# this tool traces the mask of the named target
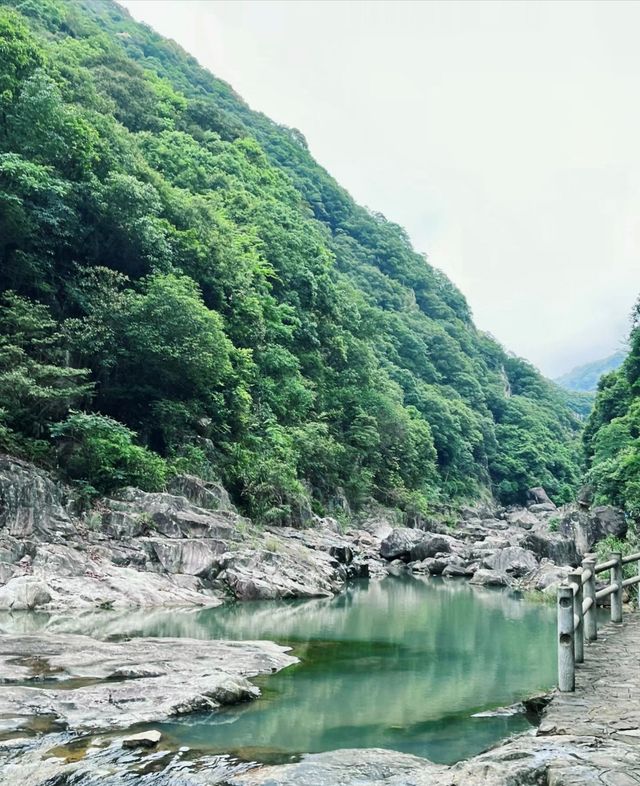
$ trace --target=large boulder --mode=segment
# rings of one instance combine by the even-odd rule
[[[540,486],[531,488],[527,492],[527,505],[536,504],[541,504],[550,503],[553,505],[552,501],[543,487]]]
[[[511,575],[515,578],[520,578],[534,571],[538,568],[538,560],[532,551],[516,546],[509,546],[495,552],[483,560],[483,566],[497,572]]]
[[[35,577],[24,575],[11,578],[7,584],[0,588],[0,608],[12,610],[32,610],[45,605],[51,601],[51,595],[46,584]]]
[[[390,534],[381,541],[380,548],[380,553],[383,558],[390,561],[396,559],[402,559],[406,561],[410,559],[411,550],[421,541],[425,533],[420,530],[405,528],[397,528],[392,530]]]
[[[439,534],[435,534],[428,532],[424,532],[422,538],[413,545],[410,551],[410,560],[420,561],[441,554],[451,553],[452,549],[452,538]]]
[[[502,587],[507,586],[508,582],[507,578],[504,573],[500,573],[492,570],[483,569],[479,569],[470,580],[471,584],[483,586]]]
[[[539,558],[546,558],[559,565],[571,565],[576,566],[581,559],[574,540],[557,533],[538,531],[529,531],[519,544],[524,548],[532,552]]]
[[[195,506],[209,510],[224,510],[236,512],[228,493],[221,483],[214,481],[207,481],[195,476],[186,474],[176,476],[169,481],[168,489],[172,494],[183,496]]]
[[[579,507],[571,507],[566,510],[560,521],[558,529],[561,534],[575,542],[577,553],[581,557],[590,552],[597,543],[609,536],[624,538],[627,532],[627,522],[622,511],[611,506],[600,506],[587,511]]]

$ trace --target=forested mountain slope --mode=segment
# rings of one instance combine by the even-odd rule
[[[594,407],[584,431],[584,441],[589,469],[588,478],[593,484],[597,501],[610,502],[623,508],[636,519],[640,516],[640,300],[635,308],[629,353],[620,368],[602,376],[599,383]]]
[[[472,498],[491,491],[507,502],[520,499],[529,485],[543,484],[558,501],[568,498],[579,476],[576,421],[559,391],[526,362],[514,357],[474,327],[466,301],[448,279],[413,250],[403,229],[360,207],[312,158],[302,135],[250,110],[229,86],[212,76],[176,45],[137,23],[110,0],[0,0],[0,291],[0,448],[57,466],[70,478],[103,492],[123,483],[159,488],[176,469],[221,478],[247,512],[265,521],[301,520],[311,504],[320,512],[345,497],[356,507],[372,497],[388,505],[420,510],[441,498]]]
[[[626,351],[619,351],[605,358],[576,367],[555,380],[556,384],[570,391],[590,393],[595,392],[598,386],[598,382],[601,376],[620,367],[626,356]]]

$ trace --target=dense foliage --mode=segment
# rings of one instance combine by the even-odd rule
[[[588,478],[594,486],[598,502],[608,502],[621,506],[636,519],[640,518],[640,300],[634,311],[629,353],[621,367],[601,377],[594,408],[586,425],[583,438],[589,467]]]
[[[213,77],[177,46],[137,23],[110,0],[0,0],[0,290],[6,294],[0,325],[0,447],[58,465],[71,478],[105,491],[130,482],[157,489],[171,471],[186,470],[222,478],[243,508],[264,521],[298,521],[346,500],[356,508],[370,498],[417,512],[442,497],[471,498],[492,491],[508,502],[520,500],[528,486],[543,484],[558,501],[568,498],[579,474],[575,437],[577,422],[560,393],[526,362],[512,356],[474,327],[465,299],[446,277],[413,250],[403,229],[358,206],[312,158],[302,135],[250,110],[229,86]]]

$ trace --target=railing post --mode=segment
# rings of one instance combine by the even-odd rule
[[[583,593],[582,578],[582,574],[581,570],[575,570],[568,574],[569,583],[575,587],[573,598],[574,630],[574,649],[575,663],[580,663],[584,662],[583,614],[582,609]]]
[[[617,584],[617,589],[610,595],[611,599],[610,610],[612,623],[622,623],[622,598],[623,594],[622,579],[622,564],[621,562],[622,556],[620,552],[611,552],[610,557],[611,560],[616,560],[616,565],[610,570],[610,584]]]
[[[571,692],[575,690],[574,634],[573,589],[567,585],[562,585],[558,588],[557,601],[558,653],[558,687],[561,692]]]
[[[584,636],[587,641],[593,641],[597,640],[597,625],[596,602],[596,583],[595,572],[596,558],[592,554],[583,559],[582,565],[583,569],[588,571],[592,574],[583,586],[583,592],[585,600],[591,598],[592,602],[591,606],[586,612],[584,616]]]

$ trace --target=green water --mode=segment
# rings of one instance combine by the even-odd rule
[[[525,716],[472,718],[472,714],[510,705],[555,683],[554,607],[527,601],[506,591],[475,589],[464,582],[389,578],[381,582],[357,582],[336,598],[291,602],[262,602],[235,604],[206,611],[129,617],[125,625],[121,618],[111,633],[241,639],[271,639],[291,645],[302,663],[257,680],[264,692],[261,700],[210,715],[187,718],[158,727],[180,743],[262,761],[284,761],[300,753],[351,747],[387,747],[447,764],[471,756],[509,734],[529,727]]]
[[[511,705],[537,691],[552,687],[555,677],[554,606],[530,602],[507,591],[473,588],[465,582],[390,577],[380,582],[356,582],[336,598],[305,601],[236,603],[206,610],[113,613],[97,612],[69,618],[30,617],[30,629],[41,627],[54,631],[73,630],[96,636],[172,636],[214,639],[271,639],[291,646],[301,662],[276,674],[255,679],[264,692],[260,700],[211,714],[181,718],[179,722],[155,725],[177,744],[232,754],[247,760],[286,761],[302,753],[352,747],[387,747],[448,764],[475,754],[504,737],[530,726],[525,715],[473,718],[473,714]]]

